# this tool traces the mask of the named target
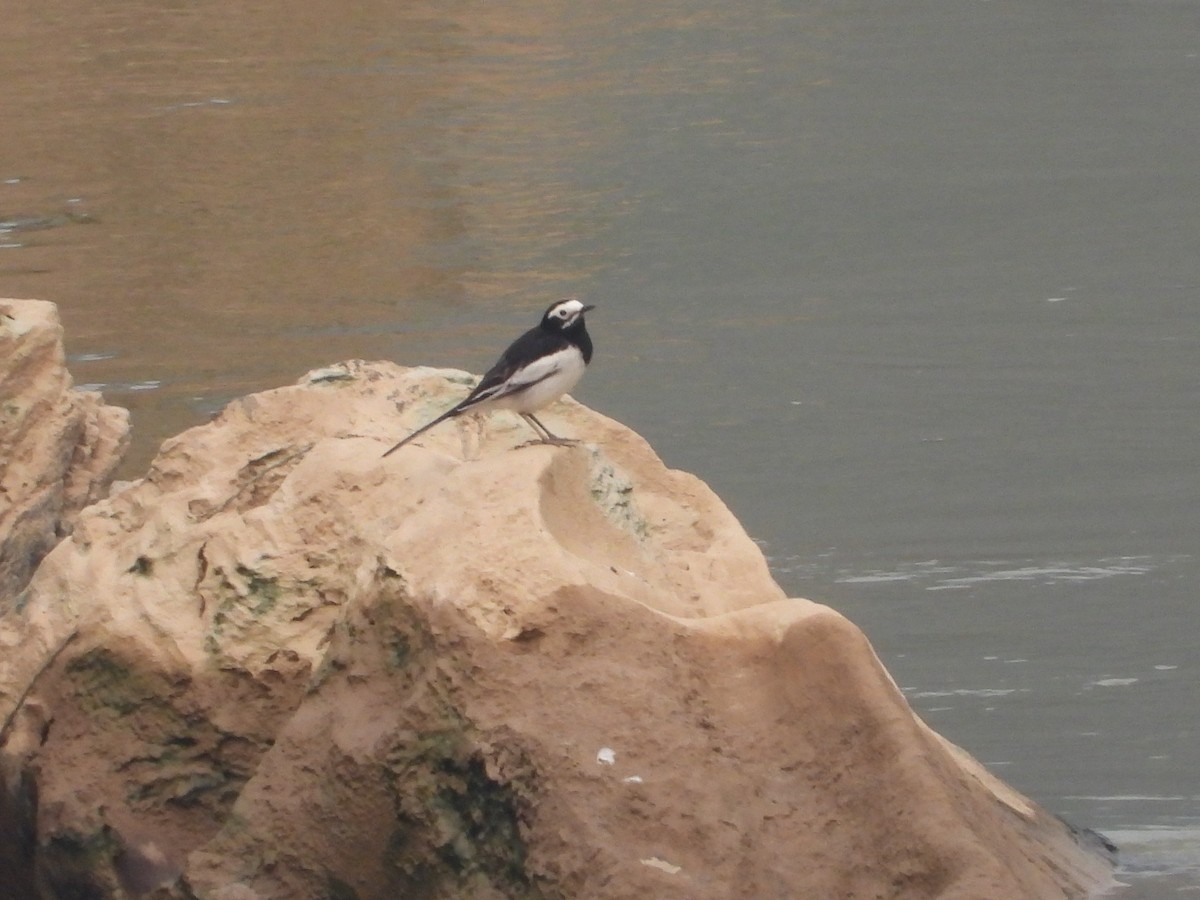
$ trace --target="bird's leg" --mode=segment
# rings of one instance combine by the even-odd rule
[[[539,442],[545,442],[549,433],[536,418],[529,414],[523,412],[519,414],[522,418],[530,427],[534,429],[538,437]]]
[[[522,417],[533,427],[538,431],[543,443],[551,444],[561,446],[573,446],[579,442],[576,440],[559,437],[555,435],[531,413],[521,413]]]

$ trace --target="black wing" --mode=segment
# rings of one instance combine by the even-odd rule
[[[455,413],[463,412],[480,403],[516,392],[505,388],[506,384],[529,363],[558,351],[570,344],[562,335],[558,335],[536,326],[521,336],[507,348],[496,363],[485,374],[479,383],[463,401],[455,407]],[[526,389],[538,382],[534,381],[518,386],[517,391]]]
[[[569,342],[561,336],[544,330],[539,326],[528,331],[511,344],[466,398],[430,422],[410,434],[382,455],[386,457],[417,437],[443,421],[458,415],[485,401],[527,389],[542,379],[522,383],[514,389],[506,389],[505,385],[523,368],[530,362],[564,348]]]

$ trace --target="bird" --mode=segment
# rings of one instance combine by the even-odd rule
[[[572,296],[555,302],[546,309],[539,323],[512,343],[466,398],[397,443],[384,453],[386,457],[443,421],[467,413],[504,409],[517,412],[535,431],[543,443],[566,445],[575,442],[555,435],[533,415],[574,388],[592,359],[593,347],[584,319],[585,313],[595,308]]]

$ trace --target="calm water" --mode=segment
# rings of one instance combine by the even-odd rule
[[[1124,848],[1130,899],[1200,888],[1200,764],[1198,652],[1200,377],[1200,9],[1193,2],[1012,0],[790,3],[678,0],[659,3],[358,4],[353,11],[211,0],[193,4],[60,0],[8,13],[0,41],[0,295],[41,297],[61,304],[77,379],[134,410],[137,443],[125,475],[137,475],[162,440],[244,392],[290,382],[307,369],[349,356],[482,368],[558,294],[579,291],[601,307],[591,320],[599,355],[577,396],[645,433],[668,462],[708,479],[760,541],[786,589],[837,606],[864,628],[916,708],[936,727],[1054,812],[1116,836]]]

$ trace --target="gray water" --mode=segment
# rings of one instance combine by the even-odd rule
[[[188,6],[128,0],[100,7],[64,0],[15,14],[0,36],[0,295],[41,297],[61,304],[76,378],[134,410],[137,443],[125,475],[140,473],[160,441],[244,392],[290,382],[306,369],[351,356],[481,369],[557,295],[578,291],[600,307],[590,319],[598,356],[576,396],[644,433],[668,462],[706,478],[759,541],[786,590],[836,606],[864,629],[915,707],[933,726],[1053,812],[1119,840],[1129,897],[1165,897],[1200,888],[1200,743],[1196,733],[1200,333],[1200,8],[1194,2],[1015,0],[790,3],[671,0],[662,3],[360,4],[353,11],[212,0]]]

